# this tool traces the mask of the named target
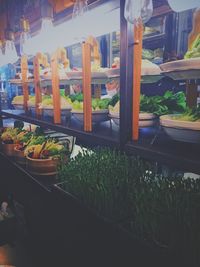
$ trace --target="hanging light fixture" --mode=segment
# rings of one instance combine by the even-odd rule
[[[88,37],[89,33],[90,32],[85,31],[87,29],[89,30],[87,21],[87,17],[86,15],[88,12],[88,1],[86,0],[76,0],[73,9],[72,18],[73,28],[75,32],[74,31],[75,40],[79,42],[81,42],[85,40]],[[85,33],[80,35],[80,28],[84,29]],[[90,24],[91,26],[91,21]]]
[[[13,64],[17,62],[18,58],[18,57],[14,41],[14,34],[12,30],[8,28],[7,30],[6,28],[5,35],[6,39],[5,46],[5,60],[6,64]]]
[[[54,25],[53,24],[53,9],[51,5],[49,4],[48,0],[41,0],[41,28],[39,34],[35,36],[28,40],[27,45],[32,55],[36,54],[37,52],[48,53],[52,53],[58,48],[56,34]]]
[[[195,8],[200,7],[200,0],[192,0],[188,1],[178,0],[168,0],[168,2],[172,10],[174,10],[176,12],[180,12],[191,9]]]
[[[4,52],[3,54],[3,43],[0,39],[0,67],[2,67],[6,64]]]
[[[131,23],[132,24],[138,23],[140,19],[143,23],[145,23],[152,17],[153,11],[153,7],[152,0],[126,0],[125,5],[124,15],[127,21]]]
[[[28,45],[28,39],[29,41],[31,37],[30,34],[30,28],[29,21],[23,16],[20,21],[21,27],[22,33],[21,31],[20,38],[20,53],[21,57],[23,55],[31,55],[31,52]]]

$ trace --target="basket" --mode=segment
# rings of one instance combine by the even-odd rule
[[[2,143],[1,146],[2,150],[7,156],[11,157],[15,156],[14,146],[15,148],[16,144],[6,144]]]
[[[31,173],[35,175],[42,176],[52,176],[57,174],[57,166],[59,162],[59,159],[47,158],[49,159],[33,159],[27,156],[26,158],[27,170]]]
[[[24,151],[18,150],[16,146],[14,148],[14,152],[15,160],[18,164],[25,165],[26,163],[26,157],[24,155]]]

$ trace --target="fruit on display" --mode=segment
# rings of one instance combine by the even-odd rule
[[[184,57],[185,59],[196,58],[200,57],[200,34],[199,34],[194,41],[192,45],[191,49],[189,49],[186,53]]]
[[[17,139],[17,136],[20,131],[20,129],[18,128],[12,128],[8,127],[10,128],[4,128],[2,133],[1,134],[1,139],[2,143],[7,144],[12,144],[16,143]]]
[[[25,156],[34,159],[41,159],[56,158],[60,158],[62,154],[66,154],[68,153],[68,149],[66,145],[62,144],[59,144],[57,140],[53,139],[47,139],[41,143],[35,144],[29,144],[25,150],[24,153]]]

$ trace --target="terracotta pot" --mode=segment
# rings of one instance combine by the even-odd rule
[[[1,145],[3,153],[4,153],[8,156],[12,157],[15,155],[14,146],[15,148],[16,144],[5,144],[1,143],[3,144]]]
[[[26,157],[24,155],[24,151],[18,150],[17,147],[14,147],[15,157],[15,161],[19,164],[25,165],[26,163]]]
[[[45,159],[33,159],[27,156],[27,169],[30,173],[41,176],[49,176],[56,175],[57,171],[57,166],[59,162],[59,159],[51,159],[53,158]]]

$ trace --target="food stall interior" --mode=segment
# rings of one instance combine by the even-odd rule
[[[75,248],[78,242],[78,251],[84,255],[89,247],[84,247],[85,240],[90,236],[90,250],[96,238],[102,242],[98,245],[104,247],[105,240],[100,236],[112,235],[112,241],[103,248],[105,255],[111,245],[123,253],[122,258],[127,255],[127,265],[131,252],[130,240],[122,250],[124,236],[114,242],[118,235],[118,225],[129,232],[136,230],[141,241],[153,240],[161,249],[175,245],[170,243],[180,227],[173,228],[168,236],[165,232],[165,226],[171,223],[169,213],[166,219],[163,215],[162,204],[169,200],[164,208],[173,214],[179,216],[179,207],[184,216],[187,226],[199,220],[190,221],[190,214],[185,214],[184,204],[188,201],[189,197],[183,200],[179,194],[171,194],[171,190],[178,188],[187,195],[199,188],[200,159],[200,9],[195,0],[191,1],[191,6],[174,4],[179,1],[161,0],[145,1],[113,0],[63,1],[47,0],[25,1],[0,0],[0,112],[1,142],[0,161],[1,167],[7,174],[6,179],[0,180],[0,194],[7,192],[23,206],[33,236],[45,236],[47,241],[67,236],[69,248],[73,247],[70,257],[75,258]],[[150,233],[148,222],[156,213],[159,223],[150,225]],[[161,202],[161,208],[152,211],[150,206]],[[134,4],[138,4],[139,15],[130,6]],[[189,176],[194,179],[190,180],[191,189],[185,180]],[[163,178],[177,175],[175,181]],[[149,197],[150,201],[143,199],[139,193]],[[139,177],[141,171],[141,177],[136,183],[132,177]],[[192,231],[192,241],[198,245]],[[114,259],[118,253],[113,248]],[[141,3],[147,4],[140,10]],[[134,165],[130,169],[129,162]],[[195,198],[194,207],[198,203]],[[51,216],[54,208],[55,216]],[[90,207],[86,210],[83,205]],[[103,204],[98,200],[103,199]],[[78,3],[82,3],[81,9]],[[178,223],[182,220],[178,217]]]

